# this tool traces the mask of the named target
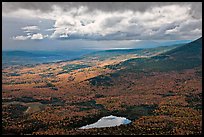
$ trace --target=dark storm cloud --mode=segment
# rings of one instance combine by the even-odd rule
[[[126,10],[139,11],[143,12],[147,10],[152,7],[159,6],[169,5],[173,4],[177,4],[181,5],[190,4],[192,8],[191,11],[192,16],[196,18],[201,18],[202,16],[202,3],[200,2],[155,2],[9,2],[3,4],[3,12],[7,12],[14,11],[18,9],[28,9],[35,10],[37,9],[42,11],[43,12],[47,12],[52,11],[52,6],[55,5],[61,7],[64,11],[68,11],[70,8],[75,7],[84,6],[88,7],[89,12],[90,11],[98,9],[98,10],[107,11],[117,11]]]

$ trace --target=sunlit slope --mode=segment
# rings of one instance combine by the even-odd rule
[[[201,59],[202,57],[202,37],[192,42],[185,45],[172,50],[165,53],[164,55],[170,55],[177,59],[181,58],[186,59],[191,59],[189,58],[197,59]]]
[[[131,59],[124,62],[115,66],[115,68],[120,69],[118,68],[126,67],[126,70],[131,71],[170,71],[174,70],[177,71],[185,69],[190,69],[196,67],[201,66],[202,62],[202,38],[200,38],[192,42],[176,48],[156,56],[154,56],[150,58],[143,58]]]
[[[171,50],[177,47],[179,47],[183,45],[184,44],[178,44],[174,45],[168,46],[163,46],[154,48],[142,49],[119,49],[109,50],[99,51],[92,53],[86,55],[81,58],[82,59],[96,60],[103,61],[111,58],[114,59],[117,57],[127,55],[134,55],[132,54],[139,56],[149,56],[159,53],[163,53],[163,52]]]

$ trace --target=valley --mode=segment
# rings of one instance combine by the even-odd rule
[[[156,135],[178,135],[201,134],[202,128],[202,38],[190,43],[170,46],[164,46],[155,48],[143,49],[113,50],[101,51],[87,54],[79,58],[73,60],[50,63],[27,65],[9,66],[2,69],[2,115],[3,134],[16,134],[49,135],[55,134],[64,135],[108,135]],[[132,121],[130,124],[113,127],[109,127],[88,129],[79,129],[79,127],[94,123],[101,118],[110,115],[125,117]]]

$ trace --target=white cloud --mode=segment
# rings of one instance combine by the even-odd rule
[[[33,10],[19,9],[14,12],[10,12],[6,14],[8,16],[30,18],[38,18],[54,20],[55,22],[54,27],[45,31],[55,31],[51,34],[50,38],[77,39],[97,39],[101,40],[122,39],[122,40],[126,39],[158,39],[169,38],[173,37],[178,39],[186,37],[189,37],[187,32],[191,30],[195,30],[196,28],[201,30],[202,24],[202,19],[198,20],[193,18],[191,15],[191,5],[186,4],[182,5],[173,4],[171,5],[165,5],[157,7],[153,7],[143,12],[139,11],[125,10],[127,11],[112,11],[112,12],[96,10],[88,11],[88,8],[84,6],[78,8],[74,7],[64,12],[60,7],[56,6],[52,6],[53,11],[49,12],[42,12],[39,10]],[[36,26],[28,26],[23,28],[27,32],[36,30],[40,29]],[[43,35],[38,33],[33,35],[30,39],[44,39]],[[195,31],[198,35],[203,35],[199,30]],[[5,13],[2,15],[5,16]]]
[[[178,27],[175,27],[175,28],[168,30],[166,30],[165,34],[173,34],[178,33],[179,29],[178,31]]]
[[[28,33],[40,30],[38,26],[27,26],[25,27],[20,28],[25,31],[24,32]]]
[[[29,40],[27,39],[36,40],[41,40],[45,38],[48,38],[50,36],[48,35],[43,35],[39,33],[35,34],[32,35],[31,33],[27,33],[27,35],[25,36],[22,35],[18,36],[12,37],[13,40]]]
[[[196,20],[191,17],[190,13],[190,9],[191,9],[190,5],[182,5],[184,6],[176,5],[166,5],[168,6],[154,7],[144,12],[134,12],[129,10],[123,11],[108,12],[100,11],[96,10],[88,13],[81,13],[76,16],[72,16],[72,14],[64,14],[61,16],[56,18],[55,25],[54,23],[55,30],[50,38],[62,38],[60,37],[67,38],[75,38],[106,39],[144,39],[151,36],[156,35],[161,36],[167,34],[177,35],[176,32],[181,30],[177,28],[173,27],[173,29],[168,29],[173,25],[181,25],[189,19],[192,23]],[[182,35],[188,35],[187,33]],[[155,39],[158,36],[154,36]]]
[[[191,31],[191,32],[195,34],[199,34],[203,32],[202,31],[201,29],[197,29],[197,28]]]
[[[14,40],[26,40],[30,38],[32,36],[28,35],[30,36],[24,36],[20,35],[22,36],[18,36],[11,38]]]
[[[40,40],[44,38],[42,34],[38,33],[37,34],[33,34],[31,38],[33,40]]]
[[[39,30],[39,27],[37,26],[27,26],[20,29],[24,30]]]

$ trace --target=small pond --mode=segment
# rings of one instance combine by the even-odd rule
[[[132,122],[124,117],[119,117],[111,115],[109,116],[103,117],[100,119],[95,123],[88,125],[80,127],[80,129],[84,129],[95,128],[112,127],[117,126],[124,124],[128,124]]]

